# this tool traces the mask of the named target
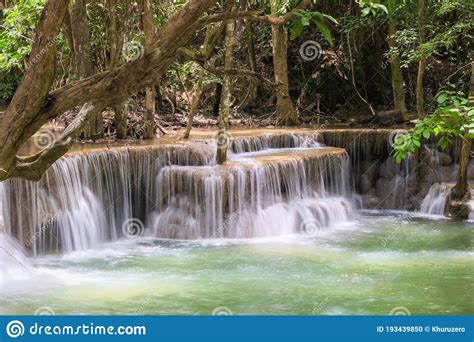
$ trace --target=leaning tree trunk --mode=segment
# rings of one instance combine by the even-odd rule
[[[144,128],[144,139],[153,139],[155,136],[156,127],[155,122],[155,100],[156,96],[155,89],[153,83],[145,88],[145,107],[146,111],[145,113]],[[153,14],[153,10],[151,0],[142,0],[142,22],[143,28],[145,35],[145,51],[148,51],[151,47],[153,43],[155,34],[155,28]]]
[[[84,79],[94,74],[94,70],[92,56],[92,51],[90,39],[90,33],[87,18],[86,0],[75,0],[71,13],[72,31],[74,49],[74,60],[75,64],[74,68],[75,74],[78,79]],[[84,132],[84,137],[87,139],[96,139],[101,137],[103,133],[103,124],[101,110],[96,110],[97,112],[89,122],[89,126]]]
[[[397,54],[393,56],[392,55],[390,60],[392,83],[392,86],[394,102],[394,108],[400,110],[404,119],[404,120],[408,120],[408,117],[405,99],[404,87],[404,83],[403,76],[400,63],[400,58]],[[396,42],[395,35],[397,31],[397,27],[398,23],[394,11],[395,7],[394,2],[397,0],[387,0],[387,6],[389,14],[389,27],[388,44],[391,49],[395,49],[398,47]]]
[[[42,126],[43,122],[37,126],[31,134],[26,134],[25,129],[32,126],[37,118],[37,114],[45,104],[45,99],[53,83],[55,75],[56,46],[54,42],[64,19],[68,4],[67,0],[51,1],[46,2],[41,18],[37,27],[28,65],[32,66],[26,69],[24,76],[13,97],[8,107],[4,112],[0,112],[0,167],[0,181],[11,177],[17,173],[16,156],[22,144],[29,138]],[[38,172],[34,169],[32,177],[37,176]]]
[[[272,38],[273,58],[273,62],[277,96],[277,124],[281,126],[293,126],[299,123],[298,114],[294,106],[289,93],[288,68],[287,61],[288,37],[288,30],[283,26],[272,25]],[[276,15],[278,7],[279,0],[271,0],[272,14]]]
[[[218,164],[222,164],[227,160],[228,138],[228,125],[231,101],[232,76],[228,74],[224,74],[223,81],[222,92],[219,117],[219,126],[217,142],[217,153],[216,155]],[[229,71],[232,67],[233,52],[235,23],[235,19],[228,19],[226,23],[225,52],[224,68]]]
[[[416,104],[417,108],[418,116],[421,119],[425,117],[424,104],[424,92],[423,83],[424,71],[426,63],[426,59],[422,50],[420,52],[421,54],[418,65],[417,81],[416,86]],[[424,22],[424,13],[425,5],[424,0],[418,0],[419,8],[418,22],[419,28],[419,49],[425,41]]]

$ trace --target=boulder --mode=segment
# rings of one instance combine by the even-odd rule
[[[375,183],[370,177],[369,175],[365,174],[361,176],[359,180],[359,189],[362,194],[366,194],[367,193],[372,189],[373,189],[373,186]]]
[[[389,157],[380,165],[379,172],[379,176],[386,179],[390,179],[397,175],[400,175],[401,171],[401,165],[396,163],[394,159],[390,157]]]
[[[459,166],[458,165],[448,166],[440,166],[436,167],[425,165],[422,168],[421,173],[423,181],[431,183],[448,182],[456,182],[458,170]]]
[[[439,151],[435,149],[431,149],[427,148],[423,153],[424,154],[423,158],[425,162],[426,162],[430,165],[435,167],[438,166],[449,166],[453,164],[453,157],[447,153]]]

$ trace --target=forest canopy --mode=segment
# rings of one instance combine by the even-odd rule
[[[194,125],[219,125],[219,134],[225,135],[229,125],[346,125],[372,127],[420,119],[408,145],[401,140],[395,147],[395,157],[400,160],[420,146],[423,138],[441,135],[440,147],[446,146],[456,137],[472,138],[472,104],[469,96],[472,80],[472,5],[467,1],[450,0],[434,1],[389,0],[385,1],[251,1],[96,0],[2,0],[0,16],[0,100],[7,109],[0,112],[1,127],[0,180],[18,176],[35,180],[77,140],[124,139],[151,139],[173,127],[186,126],[185,139]],[[51,144],[32,156],[18,156],[19,147],[51,121],[61,131]],[[225,145],[217,160],[224,162],[227,150]]]

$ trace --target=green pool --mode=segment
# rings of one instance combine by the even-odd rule
[[[474,224],[420,217],[407,213],[362,211],[354,221],[326,229],[315,237],[289,236],[269,239],[180,241],[160,240],[144,237],[107,244],[98,249],[59,255],[44,256],[31,260],[34,267],[27,271],[23,269],[3,283],[0,307],[3,314],[127,314],[149,315],[156,314],[201,315],[219,314],[248,315],[361,315],[371,314],[452,315],[474,315],[474,255],[473,250]]]

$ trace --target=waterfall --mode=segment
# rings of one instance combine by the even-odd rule
[[[74,154],[58,160],[37,183],[15,178],[4,182],[5,201],[9,205],[3,210],[7,232],[15,237],[35,255],[51,251],[70,251],[87,249],[108,241],[113,241],[123,236],[122,224],[133,217],[145,221],[147,214],[155,207],[150,199],[154,197],[156,172],[165,165],[174,164],[205,165],[213,163],[214,156],[210,145],[202,144],[199,148],[181,145],[111,150]]]
[[[471,221],[473,221],[474,219],[474,199],[471,199],[470,204],[471,212],[470,210],[469,218],[467,218]],[[472,194],[471,195],[472,197]]]
[[[13,278],[20,276],[24,276],[31,270],[31,266],[20,245],[9,235],[5,231],[4,221],[2,212],[4,203],[2,199],[4,191],[3,187],[3,183],[0,183],[0,288],[3,288],[4,282],[7,282]]]
[[[447,199],[449,195],[450,190],[450,186],[445,183],[438,183],[432,185],[427,195],[424,199],[422,203],[420,208],[420,212],[432,215],[444,215],[446,204]]]
[[[217,237],[240,238],[271,236],[301,232],[306,221],[319,228],[346,220],[352,216],[352,206],[345,197],[349,192],[349,158],[343,149],[311,149],[307,150],[253,153],[235,158],[229,166],[190,167],[186,166],[168,166],[159,171],[157,183],[159,196],[156,200],[159,205],[151,224],[156,236],[163,238],[192,239]]]
[[[179,144],[93,150],[84,152],[73,152],[55,162],[38,183],[14,178],[4,182],[5,216],[5,230],[35,255],[58,251],[67,252],[92,248],[109,241],[113,241],[129,235],[129,223],[140,231],[161,238],[193,239],[204,238],[242,238],[268,236],[316,231],[350,218],[352,214],[352,206],[349,200],[349,157],[343,149],[322,148],[317,133],[285,134],[254,137],[237,137],[230,142],[230,160],[225,166],[217,166],[215,162],[216,141],[202,140]]]
[[[310,133],[298,133],[266,134],[255,137],[236,137],[229,142],[229,150],[233,153],[255,152],[270,149],[293,148],[304,148],[319,147],[323,146],[321,142],[322,137],[320,133],[316,132]]]
[[[6,233],[5,230],[5,224],[3,216],[4,209],[5,205],[4,200],[5,196],[4,183],[2,182],[0,182],[0,233]]]

